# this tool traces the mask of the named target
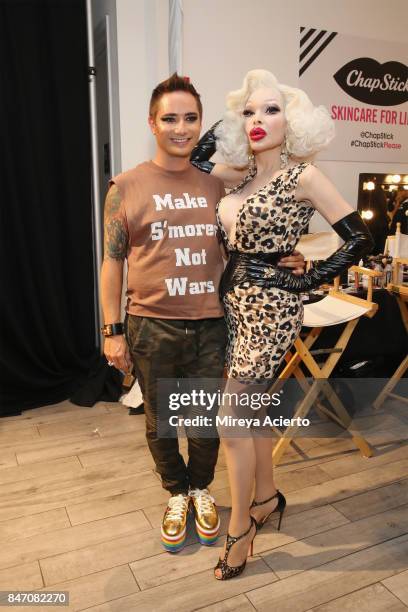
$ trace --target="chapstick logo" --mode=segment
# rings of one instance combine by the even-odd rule
[[[400,62],[394,61],[386,62],[382,64],[371,58],[359,58],[351,61],[346,64],[335,73],[333,77],[339,86],[349,95],[357,100],[371,105],[388,106],[393,106],[401,104],[408,101],[408,67]]]

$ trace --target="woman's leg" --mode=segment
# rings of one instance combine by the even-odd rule
[[[256,456],[252,436],[244,438],[222,438],[221,443],[224,450],[227,465],[231,496],[231,513],[228,532],[231,536],[239,536],[247,531],[251,523],[249,508],[254,485]],[[253,526],[246,537],[239,541],[231,547],[227,562],[230,567],[241,566],[247,557],[249,545],[255,534],[255,526]],[[222,577],[221,569],[216,569],[215,574],[218,579]],[[225,547],[221,557],[224,558]]]
[[[253,439],[256,460],[254,500],[260,502],[271,498],[277,491],[274,479],[274,474],[272,458],[273,440],[271,436],[266,434],[265,436],[257,435]],[[278,503],[278,499],[276,497],[266,504],[251,508],[251,515],[259,522],[274,509]]]
[[[226,425],[219,428],[219,433],[226,460],[231,496],[231,513],[228,532],[231,536],[239,536],[247,531],[251,523],[249,508],[251,501],[255,480],[256,458],[254,443],[250,429],[244,429],[240,426],[235,427]],[[247,557],[249,545],[255,534],[255,527],[253,527],[245,538],[239,541],[231,547],[227,562],[229,566],[234,567],[241,565]],[[243,387],[235,381],[229,380],[223,393],[237,394],[238,401],[222,405],[219,412],[219,416],[228,416],[232,418],[243,416],[239,408],[239,394]],[[216,569],[216,577],[221,578],[221,569]]]
[[[250,523],[249,508],[251,502],[255,478],[255,468],[256,456],[252,437],[238,439],[224,438],[222,441],[227,465],[231,496],[231,514],[229,526],[229,533],[234,536],[239,535],[247,529]]]

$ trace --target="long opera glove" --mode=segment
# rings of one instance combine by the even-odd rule
[[[190,155],[190,160],[192,164],[200,170],[210,174],[215,164],[213,162],[209,161],[216,151],[216,139],[214,131],[221,121],[221,120],[213,125],[200,139]]]
[[[257,264],[255,259],[245,265],[245,274],[241,281],[248,281],[252,284],[268,287],[275,287],[297,293],[310,291],[317,288],[321,285],[330,281],[356,263],[373,249],[374,242],[368,229],[358,213],[354,211],[338,221],[332,226],[338,235],[344,240],[345,244],[327,259],[319,262],[315,266],[302,276],[296,276],[284,269]]]

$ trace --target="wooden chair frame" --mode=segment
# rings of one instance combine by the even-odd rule
[[[294,347],[285,357],[286,365],[273,386],[270,392],[276,392],[282,388],[286,380],[292,376],[296,378],[305,395],[297,407],[293,418],[305,419],[314,404],[320,414],[334,421],[349,432],[355,444],[364,457],[372,457],[373,449],[360,433],[350,426],[352,419],[336,393],[329,383],[325,383],[330,376],[344,351],[358,323],[360,316],[347,322],[334,347],[315,351],[311,349],[321,333],[324,327],[312,327],[304,340],[299,337],[295,342]],[[328,294],[344,301],[350,302],[368,309],[364,315],[372,318],[378,309],[378,305],[372,302],[373,278],[381,276],[380,272],[375,271],[357,266],[353,266],[350,270],[356,274],[364,274],[368,276],[368,288],[367,299],[363,299],[343,293],[339,286],[339,278],[335,279],[334,286]],[[292,443],[299,426],[291,425],[282,432],[275,427],[275,431],[280,437],[273,450],[273,461],[275,465],[279,463],[285,451]],[[328,357],[321,367],[317,362],[313,355],[327,353]],[[307,369],[315,380],[310,384],[301,368],[302,363]],[[320,393],[324,395],[332,408],[330,410],[319,401]]]
[[[387,290],[396,297],[400,310],[403,323],[408,334],[408,287],[398,284],[394,284],[398,278],[399,266],[408,265],[408,258],[395,257],[393,261],[393,280],[395,281],[387,286]],[[408,398],[394,393],[393,390],[408,369],[408,354],[402,361],[397,368],[386,385],[373,404],[373,409],[378,410],[383,404],[385,400],[389,397],[408,403]]]

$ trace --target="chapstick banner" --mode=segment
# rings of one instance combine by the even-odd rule
[[[329,147],[319,155],[319,159],[330,160],[388,162],[408,162],[408,68],[406,64],[408,53],[408,46],[382,41],[349,36],[308,27],[300,27],[299,86],[306,91],[315,104],[325,104],[336,124],[336,137]]]

